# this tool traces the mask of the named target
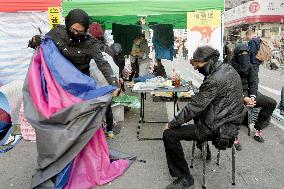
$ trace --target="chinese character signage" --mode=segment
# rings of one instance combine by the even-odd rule
[[[49,22],[52,29],[55,25],[60,25],[61,21],[60,18],[61,20],[61,16],[60,7],[49,7],[48,10]]]
[[[192,56],[193,52],[195,51],[197,47],[205,45],[209,45],[219,50],[221,55],[222,45],[222,15],[221,10],[207,10],[205,11],[201,11],[189,12],[187,15],[187,27],[188,31],[187,42],[189,57]]]
[[[206,11],[202,11],[190,12],[187,14],[187,23],[188,29],[189,29],[195,26],[204,26],[215,27],[219,27],[221,23],[221,11],[219,10],[210,10]]]

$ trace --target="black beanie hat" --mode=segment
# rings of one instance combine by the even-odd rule
[[[209,46],[201,46],[203,47],[198,47],[194,53],[193,56],[193,61],[198,62],[208,62],[209,60],[213,60],[214,62],[218,60],[220,56],[220,55],[219,51]]]
[[[66,17],[65,20],[66,29],[69,29],[73,24],[78,23],[84,26],[85,27],[85,31],[87,31],[89,26],[89,18],[88,14],[84,11],[80,9],[74,9],[70,11]]]

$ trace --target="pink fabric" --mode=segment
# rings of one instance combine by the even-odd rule
[[[24,115],[24,108],[23,103],[22,101],[21,106],[19,112],[20,124],[21,124],[20,126],[22,135],[24,139],[24,140],[31,141],[36,141],[36,134],[34,129],[31,125],[27,120]]]
[[[28,75],[29,83],[29,87],[30,93],[32,100],[37,108],[46,118],[50,118],[53,114],[59,111],[64,108],[71,106],[82,101],[81,99],[67,92],[55,81],[50,73],[48,68],[44,60],[43,54],[40,48],[40,52],[33,57],[33,62],[29,71]],[[44,96],[41,81],[39,78],[41,78],[40,73],[40,64],[42,68],[46,82],[47,89],[48,95],[48,99],[53,99],[48,101]]]
[[[92,188],[96,186],[105,184],[113,180],[117,177],[123,174],[126,169],[127,169],[129,165],[129,161],[125,160],[120,160],[110,163],[108,146],[105,137],[104,133],[101,127],[96,133],[89,142],[75,159],[74,162],[70,178],[67,184],[64,189],[87,189]]]

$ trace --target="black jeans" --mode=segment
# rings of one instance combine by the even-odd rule
[[[111,106],[110,104],[107,108],[106,113],[106,122],[107,128],[106,126],[107,132],[114,130],[113,129],[113,115],[111,107]]]
[[[254,69],[257,75],[257,83],[259,83],[259,78],[258,73],[259,75],[259,64],[252,64],[252,66]]]
[[[256,107],[260,107],[262,108],[258,116],[258,119],[255,125],[255,129],[260,130],[261,130],[270,124],[269,123],[271,116],[277,105],[277,103],[274,99],[264,95],[259,92],[258,93],[256,99]]]
[[[259,70],[259,64],[252,64],[252,66],[256,72],[258,76]]]
[[[174,177],[186,177],[190,175],[190,171],[188,167],[187,161],[185,159],[183,150],[182,146],[180,142],[182,140],[190,141],[194,140],[199,141],[207,140],[208,136],[203,129],[203,128],[194,124],[191,124],[187,125],[176,128],[165,130],[163,134],[163,140],[166,154],[167,162],[170,174]]]
[[[140,73],[139,64],[139,58],[135,58],[135,62],[133,63],[132,64],[132,73],[130,74],[129,81],[132,81],[133,78],[135,78],[139,77],[139,71]]]

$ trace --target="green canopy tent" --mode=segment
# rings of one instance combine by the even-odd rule
[[[187,18],[186,13],[198,10],[207,10],[211,9],[224,10],[224,0],[151,0],[84,0],[63,0],[62,6],[63,8],[63,16],[67,15],[69,11],[73,9],[78,8],[85,10],[89,15],[91,20],[95,20],[103,25],[104,25],[105,29],[111,29],[112,23],[127,24],[134,24],[138,21],[141,16],[147,16],[147,22],[153,22],[162,23],[173,24],[174,28],[179,29],[186,28]]]

